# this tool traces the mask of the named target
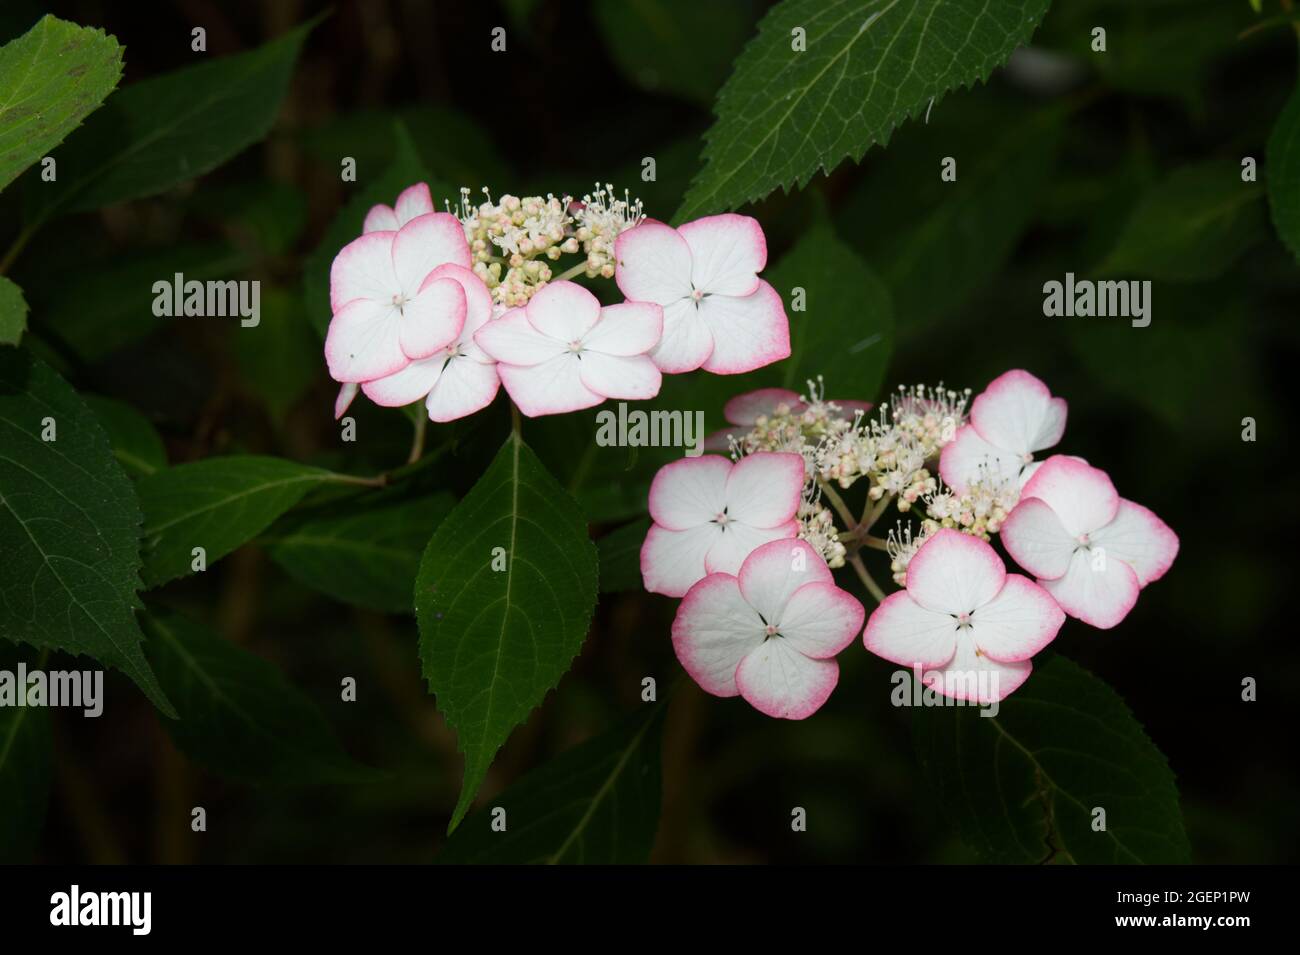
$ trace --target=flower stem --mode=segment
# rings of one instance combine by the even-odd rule
[[[417,461],[423,453],[427,426],[427,416],[422,413],[417,416],[414,426],[414,432],[412,444],[406,464],[411,464]]]
[[[861,581],[868,591],[878,604],[883,602],[886,596],[884,592],[871,576],[864,565],[860,556],[856,553],[847,557],[847,563],[852,566]]]
[[[888,544],[885,539],[872,535],[864,535],[862,538],[863,545],[877,550],[888,551]]]
[[[885,495],[873,505],[869,497],[865,506],[860,525],[862,532],[869,530],[875,523],[893,500],[893,495]]]
[[[587,268],[586,259],[566,270],[557,276],[553,276],[550,282],[561,281],[570,279],[586,272]]]
[[[855,535],[859,524],[854,519],[850,510],[838,492],[827,482],[819,478],[818,482],[823,493],[831,503],[836,512],[844,523],[847,531]]]

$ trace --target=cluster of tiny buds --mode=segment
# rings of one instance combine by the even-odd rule
[[[927,516],[939,526],[959,530],[985,540],[999,531],[1002,524],[1019,499],[1019,491],[1015,479],[999,479],[991,475],[984,474],[969,484],[965,492],[959,495],[950,488],[941,485],[925,497],[924,503]]]
[[[910,522],[905,525],[900,521],[896,523],[896,529],[888,531],[886,548],[891,560],[890,567],[894,581],[901,587],[906,587],[906,572],[911,559],[930,535],[939,529],[940,525],[931,519],[922,522],[920,530],[914,537]]]
[[[582,254],[585,261],[562,277],[582,271],[589,278],[613,276],[615,270],[614,243],[619,233],[639,223],[644,218],[640,200],[611,199],[613,186],[598,187],[580,200],[552,195],[519,197],[507,193],[494,202],[487,187],[483,187],[484,202],[472,203],[470,190],[462,187],[457,208],[453,212],[461,222],[473,257],[473,269],[493,294],[495,304],[506,308],[524,305],[555,276],[550,265],[566,254]]]
[[[796,516],[799,523],[798,537],[806,542],[821,555],[831,569],[843,567],[847,551],[844,543],[840,540],[832,511],[820,503],[816,483],[806,490]]]

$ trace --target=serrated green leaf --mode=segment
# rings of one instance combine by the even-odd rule
[[[661,755],[662,730],[667,704],[645,705],[607,732],[568,751],[526,776],[493,800],[492,812],[481,811],[468,818],[449,840],[436,860],[441,864],[637,864],[647,862],[659,822],[662,782]],[[493,831],[493,812],[505,809],[507,826],[504,832]]]
[[[298,502],[309,490],[337,477],[330,472],[278,458],[259,456],[228,456],[192,462],[161,470],[140,479],[137,488],[144,514],[143,543],[143,579],[149,588],[192,573],[193,549],[202,546],[208,567],[266,529],[273,521]]]
[[[52,721],[49,707],[0,706],[0,865],[27,863],[38,842],[46,815],[53,773]],[[0,671],[16,675],[18,662],[24,659],[29,669],[36,668],[30,655],[20,653],[16,647],[0,640]]]
[[[1057,654],[1046,659],[1036,661],[1031,679],[1001,703],[998,715],[986,718],[978,708],[950,706],[916,707],[913,716],[914,740],[928,783],[963,838],[987,863],[1073,862],[1082,864],[1183,863],[1190,855],[1172,771],[1120,697],[1101,680]],[[1094,830],[1094,808],[1105,809],[1105,830]]]
[[[119,93],[56,153],[61,175],[56,182],[34,184],[29,193],[29,216],[33,221],[151,195],[211,171],[266,135],[277,115],[302,44],[318,20],[314,20],[253,51],[215,59],[129,85]]]
[[[465,815],[496,753],[511,732],[536,708],[569,668],[585,638],[597,595],[597,557],[579,506],[549,474],[516,433],[508,439],[482,477],[434,533],[425,552],[417,579],[415,595],[424,676],[449,724],[456,729],[465,764],[464,784],[448,830],[454,829]]]
[[[140,510],[131,482],[114,459],[106,436],[93,414],[73,389],[50,369],[21,350],[0,349],[0,546],[6,568],[0,580],[0,634],[12,641],[84,655],[125,672],[160,710],[173,713],[141,650],[142,637],[133,611],[138,607]]]
[[[26,321],[28,309],[21,290],[16,284],[0,274],[0,346],[18,344],[26,328]]]
[[[233,644],[194,621],[166,611],[152,609],[144,617],[148,655],[180,718],[163,723],[178,748],[195,762],[218,774],[254,783],[297,785],[325,782],[358,782],[374,776],[373,771],[350,760],[315,703],[287,680],[281,671],[260,657]]]
[[[1094,271],[1099,274],[1137,275],[1145,278],[1173,281],[1201,281],[1222,275],[1252,246],[1265,236],[1262,190],[1258,184],[1242,182],[1240,168],[1235,162],[1214,160],[1179,169],[1148,192],[1137,205],[1107,258]]]
[[[601,537],[597,542],[599,558],[599,588],[602,593],[643,590],[643,584],[640,566],[640,552],[650,527],[649,518],[631,522]]]
[[[84,399],[107,434],[115,456],[129,475],[136,476],[152,473],[167,466],[166,450],[157,432],[146,417],[130,405],[117,400],[95,395],[85,395]]]
[[[720,93],[715,109],[718,120],[706,135],[705,163],[675,217],[679,221],[730,209],[761,198],[778,188],[803,187],[819,170],[828,172],[845,159],[859,160],[871,145],[887,142],[894,129],[948,91],[983,80],[1029,38],[1048,8],[1048,0],[987,0],[981,4],[949,0],[782,0],[768,12]],[[806,31],[806,51],[794,50],[796,29]]]
[[[1294,256],[1300,261],[1300,87],[1290,97],[1279,116],[1267,143],[1266,162],[1267,194],[1273,222],[1279,236]]]
[[[385,612],[412,613],[415,582],[424,549],[438,524],[456,504],[452,495],[442,492],[411,499],[400,490],[357,501],[346,513],[328,507],[287,515],[260,539],[271,557],[296,580],[341,602]]]
[[[25,169],[65,139],[115,89],[122,72],[122,46],[102,30],[79,26],[46,14],[30,31],[0,48],[0,191]]]

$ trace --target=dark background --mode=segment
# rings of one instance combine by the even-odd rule
[[[778,192],[757,208],[776,262],[824,202],[840,234],[894,285],[897,337],[889,384],[940,381],[977,390],[1008,367],[1028,367],[1071,403],[1064,449],[1109,470],[1121,494],[1150,506],[1181,535],[1181,556],[1120,627],[1101,633],[1070,620],[1056,647],[1109,682],[1124,698],[1176,772],[1196,862],[1295,862],[1298,830],[1294,697],[1300,678],[1295,649],[1293,544],[1300,496],[1288,461],[1300,272],[1267,223],[1226,273],[1194,283],[1155,282],[1152,326],[1133,330],[1122,320],[1044,318],[1041,283],[1097,264],[1145,188],[1187,162],[1256,156],[1296,79],[1296,36],[1284,25],[1238,38],[1256,20],[1245,1],[1133,3],[1057,0],[1034,45],[1058,53],[1051,71],[1022,67],[935,103],[930,118],[790,197]],[[281,352],[247,355],[229,326],[167,326],[88,359],[65,354],[74,386],[131,401],[157,424],[174,463],[238,449],[318,461],[334,453],[333,388],[301,309],[301,265],[355,185],[339,182],[339,157],[356,156],[361,180],[388,162],[393,117],[404,118],[428,166],[445,182],[519,193],[584,192],[597,177],[641,195],[651,216],[670,219],[695,171],[712,97],[766,3],[698,2],[687,19],[617,30],[618,51],[602,27],[626,25],[615,3],[340,3],[310,37],[272,136],[196,182],[166,195],[60,221],[39,235],[14,272],[33,293],[32,333],[42,339],[42,307],[75,289],[80,271],[184,240],[225,241],[245,252],[246,274],[277,290],[287,326]],[[280,666],[320,704],[354,756],[395,772],[384,786],[262,791],[209,776],[177,755],[146,702],[118,675],[109,675],[110,714],[95,722],[57,713],[57,783],[38,858],[42,861],[425,861],[436,851],[461,780],[454,740],[420,681],[414,620],[355,611],[298,586],[252,546],[163,595]],[[890,665],[854,647],[842,654],[842,682],[826,708],[807,724],[785,724],[683,685],[674,701],[665,742],[665,799],[656,862],[970,862],[930,799],[911,750],[908,712],[888,706]],[[605,596],[577,665],[497,758],[482,798],[602,727],[636,702],[642,676],[679,674],[667,636],[673,601],[635,593]],[[23,32],[41,12],[104,28],[126,46],[124,85],[194,63],[189,30],[206,27],[209,57],[251,49],[325,7],[315,2],[5,2],[0,38]],[[998,214],[952,218],[951,239],[905,275],[897,252],[945,200],[935,169],[946,154]],[[506,429],[502,404],[456,429],[463,439],[432,481],[463,493]],[[357,404],[366,459],[380,469],[403,459],[409,431],[401,416]],[[559,425],[524,429],[562,478],[575,454]],[[1067,110],[1059,146],[1046,148],[1032,123]],[[356,705],[337,702],[338,674],[354,674],[365,690]],[[1106,24],[1111,48],[1103,62],[1086,48],[1091,25]],[[191,805],[208,808],[210,832],[193,837],[187,824]],[[790,806],[808,808],[809,832],[790,833]],[[0,202],[0,240],[8,242],[17,211]],[[489,52],[490,30],[507,27],[508,53]],[[658,182],[638,182],[643,156],[657,158]],[[1258,680],[1258,703],[1241,702],[1243,677]],[[1240,440],[1242,417],[1257,419],[1258,442]],[[592,509],[598,534],[617,523]],[[849,381],[830,391],[862,399]]]

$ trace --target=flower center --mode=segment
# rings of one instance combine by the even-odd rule
[[[729,518],[725,510],[715,515],[714,522],[725,528],[725,526],[728,522]]]
[[[568,347],[569,351],[576,354],[582,352],[582,344],[581,340],[573,340],[569,342]]]
[[[1027,465],[1033,461],[1033,456],[1032,452],[1027,452],[1022,455],[1022,462]]]
[[[409,300],[401,291],[392,295],[392,305],[401,311]]]
[[[765,636],[768,638],[775,636],[778,632],[778,628],[774,625],[769,624],[765,628]]]
[[[1081,546],[1085,547],[1089,547],[1090,541],[1089,534],[1085,533],[1077,536],[1077,541]]]
[[[693,289],[691,294],[691,298],[698,304],[703,298],[705,293],[701,290],[697,289]]]
[[[956,616],[958,629],[969,629],[972,625],[972,614],[967,612],[962,612]]]

